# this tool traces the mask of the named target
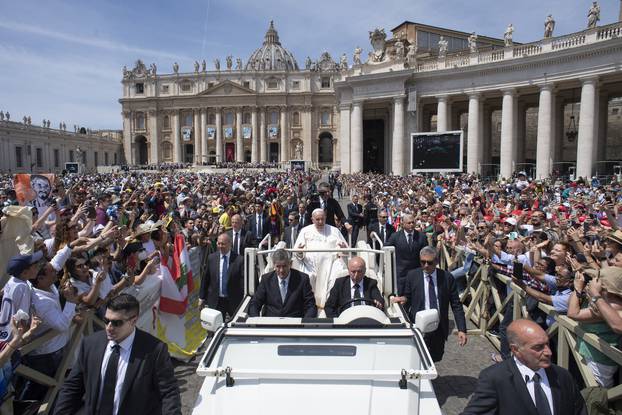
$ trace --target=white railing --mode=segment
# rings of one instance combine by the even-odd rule
[[[622,37],[622,21],[613,24],[558,37],[545,39],[536,42],[497,49],[482,50],[478,52],[464,55],[464,51],[452,54],[443,58],[432,57],[419,60],[416,67],[416,72],[425,72],[471,66],[511,60],[553,52],[611,40]]]

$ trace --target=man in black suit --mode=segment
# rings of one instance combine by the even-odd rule
[[[217,243],[217,251],[208,256],[206,270],[201,279],[201,283],[199,295],[199,307],[206,305],[210,308],[219,310],[225,318],[227,313],[232,316],[242,300],[243,294],[243,258],[232,251],[232,242],[230,237],[225,233],[218,236]]]
[[[301,228],[299,222],[299,217],[298,213],[294,211],[295,212],[290,212],[288,217],[289,225],[284,229],[283,240],[286,244],[286,249],[291,249],[295,243],[299,232]]]
[[[342,310],[341,309],[346,303],[357,298],[365,298],[373,300],[373,305],[379,309],[384,309],[384,299],[378,287],[376,280],[365,276],[366,268],[364,260],[360,257],[354,257],[349,260],[348,265],[349,276],[342,277],[337,279],[329,294],[325,307],[326,316],[330,318],[338,317]],[[351,303],[351,306],[356,305],[372,305],[362,301]]]
[[[388,215],[386,211],[382,210],[378,212],[377,221],[371,223],[368,228],[368,232],[369,236],[368,241],[369,245],[374,249],[380,249],[379,245],[376,239],[371,239],[371,233],[374,232],[379,238],[383,243],[383,245],[386,245],[391,236],[395,233],[395,229],[392,225],[388,223]]]
[[[324,210],[326,214],[326,224],[333,226],[335,226],[335,215],[341,223],[344,223],[346,218],[337,200],[336,200],[330,196],[331,189],[328,183],[323,182],[319,184],[318,189],[319,197],[310,201],[306,208],[306,216],[305,223],[311,224],[312,213],[315,209],[320,208]]]
[[[507,327],[507,335],[513,357],[484,369],[480,373],[477,386],[463,414],[545,415],[587,415],[586,405],[574,380],[568,371],[551,363],[552,352],[549,347],[547,334],[542,328],[532,321],[521,319],[513,322]]]
[[[283,207],[284,211],[284,217],[288,217],[290,213],[295,212],[297,211],[298,207],[297,201],[293,195],[288,195],[286,199],[286,202]]]
[[[243,221],[241,216],[239,214],[235,214],[231,219],[232,230],[226,231],[232,242],[232,251],[243,258],[244,252],[245,247],[252,247],[254,243],[254,238],[251,232],[249,232],[242,228]]]
[[[402,296],[404,282],[409,271],[420,267],[419,252],[423,247],[429,245],[425,234],[415,230],[415,220],[412,215],[408,214],[403,216],[402,226],[403,230],[396,232],[388,238],[386,245],[395,247],[396,267],[396,271],[398,287],[398,294]]]
[[[269,229],[266,216],[264,214],[264,204],[260,201],[256,201],[255,206],[254,213],[249,217],[247,225],[247,229],[252,235],[254,239],[253,246],[257,246],[267,234]]]
[[[76,362],[60,390],[54,413],[58,415],[75,415],[84,404],[84,414],[121,414],[181,414],[181,404],[180,393],[166,344],[151,335],[135,328],[139,313],[139,302],[130,294],[121,294],[109,301],[106,309],[104,321],[107,325],[105,329],[83,339]]]
[[[465,314],[459,298],[457,287],[451,274],[436,267],[437,253],[435,248],[427,246],[420,250],[420,259],[421,267],[410,271],[405,280],[403,296],[391,300],[404,303],[406,310],[409,314],[411,321],[415,322],[415,316],[418,311],[429,309],[437,309],[439,313],[439,327],[433,332],[424,334],[424,340],[430,352],[432,359],[436,362],[440,361],[444,353],[444,346],[449,334],[449,304],[451,304],[458,332],[458,345],[463,346],[467,343]]]
[[[256,291],[249,304],[248,314],[252,317],[260,316],[263,307],[263,315],[267,317],[298,317],[315,318],[317,314],[315,299],[309,279],[307,275],[291,268],[291,259],[285,250],[281,249],[274,252],[272,260],[276,271],[263,275]]]
[[[384,246],[392,235],[395,233],[395,229],[392,225],[388,223],[388,213],[384,210],[382,210],[377,212],[377,220],[369,223],[371,224],[367,227],[368,233],[368,244],[374,249],[381,249],[380,245],[375,238],[372,238],[372,232],[375,233],[382,242]],[[380,264],[381,254],[375,255],[377,264]]]
[[[352,195],[352,202],[347,205],[348,217],[348,222],[352,225],[351,242],[352,247],[356,246],[358,239],[359,232],[360,228],[364,225],[364,221],[363,208],[359,201],[358,195]]]

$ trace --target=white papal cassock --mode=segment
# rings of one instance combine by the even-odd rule
[[[309,275],[318,307],[323,308],[327,297],[330,275],[347,268],[345,263],[336,253],[324,252],[307,252],[303,254],[294,255],[294,259],[297,263],[294,267]],[[305,227],[299,232],[294,248],[317,249],[333,249],[341,247],[339,246],[347,247],[347,244],[341,233],[337,228],[327,224],[320,230],[313,224]]]

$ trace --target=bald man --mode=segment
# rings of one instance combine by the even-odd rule
[[[348,263],[348,276],[343,277],[336,279],[335,283],[330,293],[325,305],[326,317],[338,317],[341,312],[346,308],[356,305],[369,305],[374,306],[380,309],[384,309],[384,299],[378,287],[376,280],[365,276],[366,268],[365,261],[360,257],[352,257]],[[359,298],[367,299],[366,301],[353,301]]]
[[[513,357],[483,370],[480,374],[477,386],[463,414],[486,414],[521,415],[525,414],[542,415],[554,415],[587,414],[585,403],[574,380],[568,371],[551,363],[551,353],[546,332],[539,326],[530,320],[521,319],[513,322],[507,327],[507,335]]]

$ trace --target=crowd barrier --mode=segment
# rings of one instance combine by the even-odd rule
[[[526,303],[527,294],[522,288],[512,282],[512,278],[495,272],[491,272],[491,265],[485,260],[477,257],[474,262],[477,267],[475,274],[469,277],[466,288],[461,295],[460,299],[464,306],[466,318],[472,322],[477,328],[468,330],[468,334],[485,336],[496,348],[500,350],[500,339],[491,333],[490,329],[503,320],[508,303],[512,303],[513,319],[529,318]],[[559,314],[549,305],[539,301],[538,308],[554,319],[554,323],[548,328],[547,333],[550,339],[556,339],[557,364],[562,367],[568,369],[572,359],[578,368],[586,387],[593,387],[598,386],[591,371],[586,362],[578,352],[577,339],[581,339],[592,346],[622,367],[622,350],[612,346],[595,334],[585,332],[579,323],[564,315]],[[439,266],[443,269],[452,270],[459,261],[445,244],[439,242]],[[616,401],[616,405],[622,404],[622,385],[617,385],[607,390],[607,395],[609,402]],[[490,302],[494,303],[494,311],[491,315]],[[508,287],[512,289],[505,292],[500,292],[501,286],[504,290]]]

